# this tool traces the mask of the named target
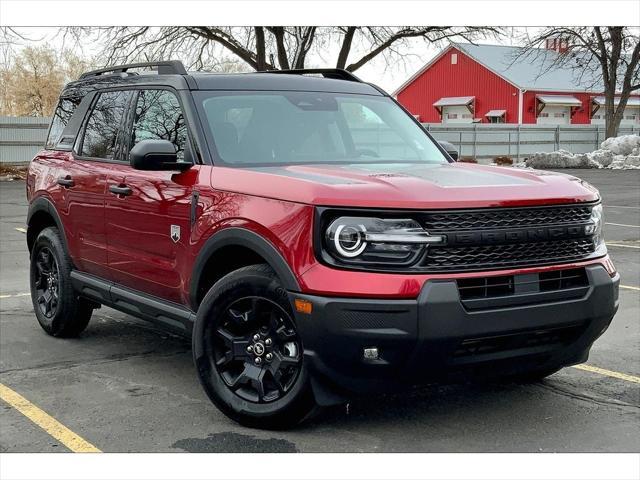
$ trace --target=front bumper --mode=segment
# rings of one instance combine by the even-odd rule
[[[473,305],[461,300],[456,279],[427,281],[418,298],[414,300],[362,299],[333,298],[291,293],[291,299],[301,299],[312,303],[312,313],[296,313],[297,324],[304,346],[305,360],[315,382],[328,387],[332,392],[357,393],[394,389],[403,385],[455,379],[459,377],[506,375],[531,371],[551,370],[585,361],[592,343],[607,329],[618,307],[619,275],[612,278],[600,263],[584,267],[589,284],[580,289],[569,289],[552,292],[523,292]],[[380,352],[378,360],[364,360],[363,349],[376,346]]]

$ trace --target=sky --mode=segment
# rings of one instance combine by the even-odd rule
[[[374,83],[391,93],[446,46],[446,42],[437,46],[429,44],[420,39],[412,39],[405,50],[406,56],[401,60],[388,66],[384,59],[379,57],[366,64],[354,73],[365,81]],[[101,47],[99,43],[87,43],[80,45],[62,38],[57,28],[45,27],[18,28],[19,33],[28,39],[22,42],[21,46],[46,44],[55,48],[69,48],[76,51],[80,56],[92,56],[98,53]],[[337,42],[322,53],[314,52],[307,61],[307,68],[333,66],[340,46]],[[509,30],[510,34],[499,40],[491,39],[482,40],[481,43],[500,44],[513,44],[515,36],[525,33],[523,28],[514,28]],[[357,53],[352,53],[352,59],[357,57]],[[530,33],[537,29],[529,28]]]

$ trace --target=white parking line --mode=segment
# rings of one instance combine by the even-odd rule
[[[18,297],[30,296],[30,293],[18,293],[14,294],[4,294],[0,295],[0,299],[2,299]]]
[[[22,233],[27,233],[27,230],[25,228],[17,227],[14,229]]]
[[[640,207],[630,206],[623,206],[607,205],[603,205],[607,208],[614,208],[631,209],[636,209],[640,210]]]
[[[636,228],[640,228],[640,226],[636,225],[623,224],[615,223],[605,222],[605,225],[609,225],[625,227]]]
[[[640,246],[633,245],[629,245],[614,243],[606,242],[607,247],[611,246],[616,247],[627,248],[640,249]]]

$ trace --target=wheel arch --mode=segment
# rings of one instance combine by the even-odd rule
[[[56,209],[51,201],[44,197],[39,197],[30,203],[27,218],[27,245],[30,254],[38,234],[45,228],[51,226],[55,226],[59,230],[63,245],[67,252],[69,252],[65,231],[62,222]]]
[[[197,257],[193,267],[189,293],[192,309],[196,311],[207,290],[206,286],[212,284],[210,272],[212,267],[210,263],[212,259],[220,258],[219,254],[227,252],[237,252],[248,255],[242,262],[237,262],[237,268],[256,263],[266,263],[273,269],[286,290],[293,291],[299,291],[300,289],[298,281],[286,261],[273,244],[263,237],[245,228],[235,227],[227,227],[211,236],[205,243]],[[217,279],[230,271],[223,270],[221,275],[214,275],[213,279]]]

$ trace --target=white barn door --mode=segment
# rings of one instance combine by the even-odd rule
[[[537,124],[567,125],[571,123],[571,118],[570,107],[566,106],[560,106],[546,105],[538,115]]]
[[[468,106],[447,106],[442,108],[442,123],[473,123],[473,116],[467,107]]]

